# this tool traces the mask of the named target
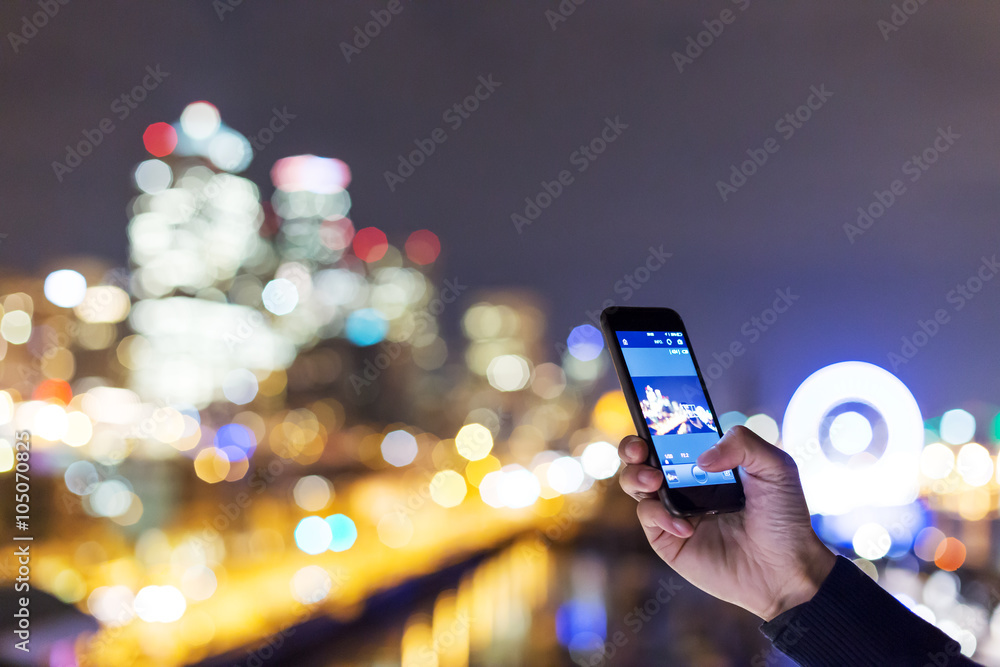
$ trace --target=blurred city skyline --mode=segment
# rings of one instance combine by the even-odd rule
[[[67,256],[98,255],[118,264],[126,263],[125,211],[129,174],[143,154],[138,138],[149,123],[172,120],[192,100],[208,99],[260,149],[245,175],[267,191],[267,172],[279,157],[309,152],[345,160],[354,170],[354,213],[360,225],[378,225],[398,244],[414,229],[434,228],[447,248],[439,270],[476,290],[500,287],[530,288],[544,298],[551,317],[548,338],[557,343],[608,299],[631,305],[669,305],[684,315],[701,361],[747,338],[744,327],[769,306],[774,290],[789,288],[801,298],[750,346],[712,391],[722,409],[763,409],[779,416],[802,379],[828,363],[857,358],[897,372],[930,415],[981,401],[996,403],[1000,389],[992,343],[1000,294],[991,282],[959,311],[948,292],[970,279],[1000,245],[995,229],[998,134],[990,123],[1000,92],[992,77],[1000,52],[990,46],[998,8],[982,3],[947,9],[917,4],[912,16],[888,3],[851,8],[776,8],[748,2],[668,7],[580,5],[562,21],[539,7],[472,8],[453,4],[424,7],[405,5],[355,53],[348,46],[381,6],[317,8],[299,2],[270,8],[222,3],[167,8],[150,3],[117,4],[112,11],[88,13],[68,4],[28,38],[9,43],[3,70],[20,103],[5,106],[4,217],[0,265],[43,276]],[[908,363],[892,368],[889,357],[941,308],[951,318]],[[52,165],[107,117],[115,126],[77,168],[57,176]],[[575,180],[529,225],[518,228],[510,219],[567,169]],[[386,174],[439,127],[446,138],[402,183],[388,184]],[[608,117],[628,127],[581,173],[572,154],[600,134]],[[718,186],[771,138],[778,148],[724,202]],[[903,166],[949,128],[959,138],[914,182]],[[906,190],[859,236],[844,230],[898,178]],[[672,257],[635,291],[620,283],[661,246]],[[779,123],[824,85],[830,96],[799,128]],[[479,76],[498,83],[470,114],[445,114],[479,87]],[[24,1],[4,7],[5,24],[15,30],[38,6]],[[139,85],[148,86],[144,101],[126,106],[119,99]],[[115,39],[93,38],[111,29]],[[147,67],[164,73],[150,80]]]
[[[220,0],[174,7],[146,1],[106,3],[98,12],[67,0],[17,0],[0,7],[0,69],[9,94],[0,122],[0,473],[17,478],[32,497],[0,506],[4,520],[32,540],[31,595],[59,612],[33,617],[36,653],[61,664],[227,664],[243,658],[323,664],[593,664],[597,661],[745,664],[754,656],[781,661],[756,630],[757,619],[678,581],[646,548],[630,499],[617,489],[617,441],[634,427],[596,325],[605,306],[668,306],[681,313],[723,429],[742,423],[795,458],[816,530],[824,541],[984,661],[1000,657],[1000,610],[997,599],[1000,385],[993,335],[1000,321],[999,160],[997,6],[981,2],[953,7],[911,0],[844,7],[776,6],[745,0],[658,6],[567,1],[494,7],[385,0],[356,5]],[[628,612],[665,583],[680,596],[640,637]],[[0,580],[9,583],[15,563],[3,559]]]

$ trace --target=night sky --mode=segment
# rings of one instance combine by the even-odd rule
[[[134,194],[131,171],[145,157],[140,136],[150,122],[175,122],[186,103],[205,98],[218,106],[226,123],[250,137],[267,127],[276,109],[294,116],[245,172],[269,196],[268,169],[281,156],[305,153],[341,158],[353,168],[351,217],[358,228],[376,225],[398,245],[416,228],[438,232],[444,248],[438,274],[469,286],[456,309],[443,315],[453,322],[480,289],[512,287],[534,289],[546,304],[553,343],[609,299],[628,305],[666,305],[682,313],[703,366],[737,340],[748,349],[712,387],[718,409],[767,410],[779,419],[796,385],[822,365],[857,358],[891,368],[889,355],[941,308],[948,319],[896,374],[912,389],[927,417],[960,405],[983,417],[1000,399],[997,341],[1000,276],[968,299],[948,294],[982,270],[983,260],[999,255],[1000,79],[999,6],[993,3],[901,3],[891,32],[892,3],[825,4],[584,2],[552,27],[559,3],[413,3],[403,0],[388,24],[348,63],[341,46],[388,3],[245,2],[69,2],[26,42],[20,38],[23,17],[41,11],[37,2],[6,2],[0,11],[3,95],[0,267],[40,276],[74,256],[96,255],[118,265],[127,262],[126,204]],[[115,127],[82,163],[58,182],[52,165],[106,117]],[[391,192],[384,174],[439,127],[447,139]],[[565,169],[573,179],[532,224],[517,229],[511,219]],[[116,99],[142,82],[148,66],[168,74],[125,119],[111,109]],[[845,227],[895,181],[898,193],[880,218],[850,239]],[[479,87],[479,76],[500,83],[459,126],[442,114]],[[781,289],[796,295],[791,307],[754,341],[746,334]],[[724,202],[717,185],[753,155],[768,158]],[[601,133],[608,119],[621,123],[614,141],[592,162],[573,154]],[[635,291],[623,282],[659,248],[672,255]],[[940,138],[946,148],[925,171],[910,161]],[[783,121],[818,91],[804,123]],[[674,56],[709,29],[690,62]]]

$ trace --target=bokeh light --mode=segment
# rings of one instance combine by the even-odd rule
[[[562,494],[568,494],[577,491],[584,482],[584,471],[582,466],[575,458],[568,456],[563,456],[551,461],[546,472],[546,477],[549,485],[556,491]]]
[[[87,282],[84,276],[78,272],[73,270],[64,269],[51,272],[45,279],[43,288],[46,298],[54,305],[65,308],[71,308],[81,303],[86,295],[87,287]]]
[[[862,415],[857,412],[849,410],[838,414],[832,421],[829,428],[829,437],[831,445],[840,452],[848,456],[852,456],[864,451],[871,442],[873,433],[871,423]],[[777,432],[776,422],[774,428]]]
[[[487,377],[489,382],[494,388],[505,392],[522,390],[527,384],[530,379],[530,368],[527,360],[518,355],[501,355],[494,358],[487,367]]]
[[[351,182],[351,172],[347,164],[335,158],[325,158],[308,154],[287,157],[277,160],[271,170],[271,179],[275,186],[285,192],[309,192],[319,194],[332,194],[343,191]]]
[[[418,452],[418,445],[414,436],[406,431],[402,430],[397,430],[386,434],[381,443],[381,451],[383,459],[388,463],[397,467],[405,466],[413,462]]]
[[[913,549],[916,556],[925,561],[930,562],[934,561],[937,549],[946,536],[942,531],[935,527],[930,526],[922,529],[917,535],[915,540]]]
[[[870,560],[875,560],[885,557],[892,545],[892,539],[887,529],[878,523],[866,523],[858,528],[853,537],[852,545],[856,553],[863,558]]]
[[[722,431],[724,433],[735,426],[740,426],[745,425],[748,416],[738,411],[730,411],[719,415],[719,424]]]
[[[166,190],[171,184],[173,175],[170,166],[163,161],[156,159],[150,159],[139,164],[135,170],[134,177],[136,185],[140,190],[148,194],[155,194]]]
[[[761,413],[750,416],[746,420],[744,425],[763,439],[772,444],[776,444],[779,437],[779,429],[776,421],[771,417],[765,414]]]
[[[210,103],[203,101],[190,103],[182,112],[180,118],[180,124],[183,131],[192,138],[198,140],[204,140],[209,138],[219,129],[221,121],[218,109]]]
[[[956,538],[948,537],[941,541],[935,551],[934,559],[935,565],[941,569],[949,572],[959,569],[965,562],[967,552],[965,544]]]
[[[541,490],[538,478],[528,470],[515,464],[504,468],[498,481],[498,492],[500,501],[504,506],[514,509],[524,508],[533,504],[538,500]]]
[[[147,586],[139,590],[136,595],[133,603],[136,614],[142,620],[151,623],[171,623],[180,619],[186,610],[186,601],[183,595],[176,587],[169,585],[165,586]]]
[[[333,536],[332,529],[328,522],[317,516],[309,516],[301,520],[296,527],[294,533],[295,544],[303,552],[310,555],[317,555],[324,552],[330,547]]]
[[[920,468],[923,475],[931,479],[943,479],[949,475],[955,466],[955,454],[951,448],[941,443],[930,443],[923,448],[920,457]]]
[[[405,244],[405,251],[408,258],[415,263],[419,265],[427,265],[436,261],[440,253],[441,248],[440,241],[435,233],[425,230],[418,230],[410,234]]]
[[[961,447],[956,458],[956,468],[963,480],[971,486],[978,487],[987,484],[993,476],[993,461],[989,451],[981,445],[970,442]]]
[[[472,460],[466,465],[465,474],[469,484],[473,486],[478,487],[485,476],[492,472],[499,471],[502,466],[500,462],[496,457],[488,455],[480,459]]]
[[[962,409],[953,409],[948,411],[941,417],[940,430],[941,438],[946,442],[953,444],[962,444],[972,440],[975,435],[976,425],[976,421],[974,416],[968,412]]]
[[[257,378],[251,371],[244,369],[234,369],[227,374],[222,385],[222,390],[225,397],[231,402],[237,405],[243,405],[253,401],[258,392],[259,387]]]
[[[147,151],[155,157],[162,157],[172,153],[177,144],[178,139],[176,131],[170,124],[163,122],[157,122],[148,126],[143,135],[143,143]]]
[[[215,592],[218,586],[216,574],[212,569],[204,565],[198,564],[190,567],[184,572],[181,581],[181,590],[186,598],[195,601],[202,601],[211,597]]]
[[[455,438],[456,447],[459,454],[469,461],[475,461],[483,459],[489,455],[493,446],[493,439],[491,431],[481,424],[471,423],[464,426],[460,429]]]
[[[270,312],[276,315],[287,315],[295,309],[299,302],[298,290],[294,283],[284,278],[277,278],[268,282],[263,289],[261,296],[264,307]]]
[[[467,492],[467,487],[465,479],[462,475],[452,470],[443,470],[435,474],[430,483],[430,492],[432,500],[443,507],[449,508],[459,505],[465,497]]]
[[[355,255],[362,260],[369,263],[376,262],[384,257],[388,249],[388,243],[386,235],[380,229],[373,227],[368,227],[357,231],[354,236],[352,244]]]
[[[27,342],[30,338],[32,329],[31,319],[27,312],[19,310],[7,312],[0,319],[0,335],[8,342],[14,344],[22,344]]]
[[[329,503],[333,496],[333,486],[326,478],[319,475],[307,475],[297,481],[293,489],[293,496],[297,505],[307,511],[315,512],[324,509]]]
[[[376,344],[384,340],[389,328],[385,317],[377,310],[370,308],[364,308],[351,313],[347,320],[346,329],[347,338],[356,345],[364,347]]]
[[[336,552],[343,552],[352,547],[356,542],[358,535],[357,529],[354,521],[344,514],[335,514],[326,518],[325,522],[329,527],[331,536],[329,546],[330,550]]]
[[[608,442],[600,441],[591,443],[585,448],[581,457],[581,461],[584,472],[596,479],[606,479],[612,477],[618,470],[621,462],[616,447]]]
[[[573,328],[567,339],[568,352],[575,358],[582,361],[591,361],[599,356],[604,346],[603,336],[597,328],[589,324],[584,324]]]

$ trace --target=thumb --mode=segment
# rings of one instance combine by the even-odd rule
[[[728,431],[716,445],[702,453],[697,460],[698,466],[709,472],[717,472],[738,467],[742,467],[745,472],[753,476],[771,480],[779,480],[795,470],[795,463],[787,453],[762,439],[751,430],[743,426],[735,426]]]

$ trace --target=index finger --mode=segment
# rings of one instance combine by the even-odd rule
[[[641,438],[634,435],[623,437],[619,445],[619,456],[621,460],[628,464],[639,464],[647,462],[648,457],[648,448],[646,442]]]

